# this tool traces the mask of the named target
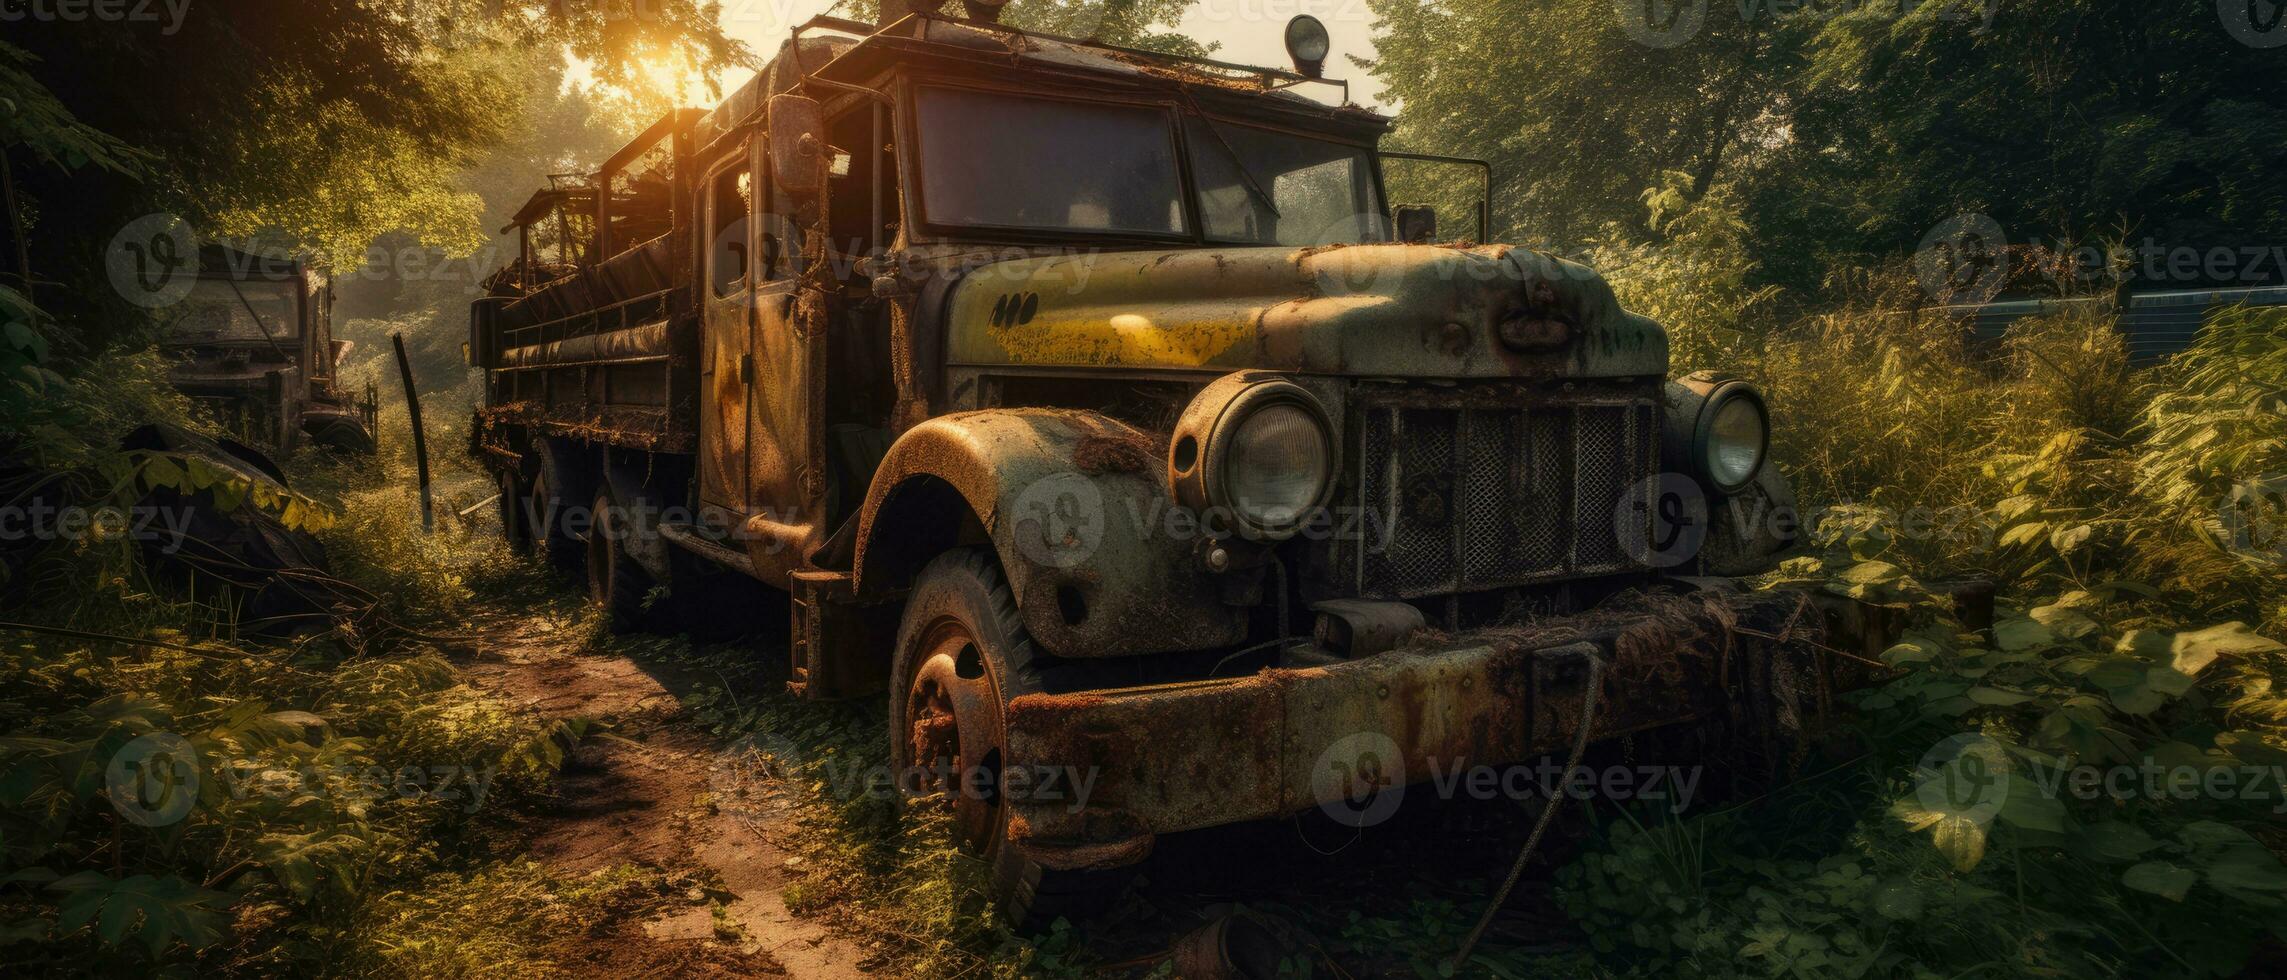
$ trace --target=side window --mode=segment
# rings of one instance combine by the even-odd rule
[[[750,169],[742,165],[720,173],[711,184],[709,205],[710,245],[709,254],[710,280],[715,296],[727,296],[745,285],[749,272],[748,237],[750,205],[752,190]]]
[[[775,281],[801,272],[800,245],[802,238],[795,216],[797,207],[793,199],[773,182],[767,188],[761,223],[756,237],[760,254],[760,281]]]

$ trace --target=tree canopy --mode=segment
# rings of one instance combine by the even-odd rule
[[[1743,200],[1754,247],[1773,281],[1815,287],[1828,267],[1911,250],[1936,224],[1965,213],[1989,214],[2015,241],[2077,242],[2103,237],[2215,246],[2276,242],[2287,232],[2287,194],[2273,177],[2287,160],[2287,91],[2279,88],[2280,52],[2241,43],[2206,0],[2124,5],[2110,0],[1824,4],[1486,0],[1369,0],[1384,33],[1372,69],[1401,108],[1399,140],[1411,148],[1485,156],[1494,163],[1499,184],[1495,237],[1577,246],[1614,224],[1633,236],[1653,236],[1641,198],[1677,171],[1694,199],[1725,183]]]
[[[44,21],[15,34],[19,48],[0,49],[7,151],[25,163],[99,163],[100,167],[18,166],[14,174],[37,276],[89,287],[54,291],[60,299],[101,305],[100,253],[112,233],[145,213],[179,214],[202,234],[350,257],[385,232],[405,231],[424,243],[466,252],[485,241],[482,200],[457,181],[485,150],[513,139],[538,77],[558,78],[565,54],[582,58],[601,83],[628,83],[664,63],[710,74],[751,56],[717,27],[715,5],[698,0],[571,4],[526,0],[215,0],[184,8],[180,20]]]

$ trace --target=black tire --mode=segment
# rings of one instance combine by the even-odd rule
[[[328,451],[341,454],[365,456],[373,454],[376,448],[372,435],[360,424],[345,418],[331,418],[320,423],[309,434],[312,444]]]
[[[530,489],[517,473],[511,470],[501,472],[499,479],[498,515],[503,538],[512,553],[521,556],[532,555],[536,545],[530,507]]]
[[[633,533],[626,512],[619,507],[608,484],[595,494],[585,553],[590,598],[607,613],[611,630],[616,633],[636,632],[645,628],[650,618],[646,602],[656,581],[625,549],[625,535]]]
[[[1043,690],[1030,639],[996,559],[987,547],[953,549],[932,561],[920,574],[907,602],[895,648],[890,687],[890,746],[894,769],[908,792],[927,781],[922,769],[951,760],[956,773],[996,769],[1006,754],[1005,708],[1012,698]],[[942,803],[953,810],[955,842],[990,866],[994,901],[1012,926],[1027,931],[1043,930],[1059,918],[1077,922],[1102,914],[1123,894],[1136,869],[1077,872],[1046,869],[1020,854],[1008,841],[1009,808],[996,800],[955,792]]]
[[[538,548],[551,565],[568,572],[582,569],[585,559],[585,544],[566,530],[568,511],[574,502],[562,498],[554,488],[550,466],[544,458],[528,487],[525,503],[527,518]]]

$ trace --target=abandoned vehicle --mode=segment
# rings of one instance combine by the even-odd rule
[[[1670,379],[1667,335],[1583,266],[1524,248],[1440,238],[1431,211],[1384,200],[1386,162],[1448,167],[1462,189],[1483,184],[1471,163],[1381,152],[1389,117],[1315,98],[1326,37],[1314,21],[1290,28],[1293,71],[1157,55],[921,11],[876,26],[820,17],[800,26],[759,76],[711,110],[670,113],[587,177],[540,190],[514,219],[521,250],[471,309],[470,356],[488,380],[470,439],[498,480],[509,539],[587,577],[593,597],[625,628],[715,614],[674,601],[702,576],[742,575],[756,600],[791,612],[790,689],[811,698],[887,697],[894,762],[951,806],[962,842],[989,862],[1003,907],[1020,922],[1087,913],[1168,833],[1301,812],[1452,763],[1505,765],[1562,750],[1592,707],[1595,739],[1736,716],[1780,678],[1828,684],[1832,612],[1738,584],[1788,545],[1789,486],[1764,460],[1769,418],[1752,385],[1712,373]],[[1363,732],[1379,750],[1329,770],[1326,754]]]
[[[198,276],[183,299],[162,309],[162,348],[174,361],[168,377],[177,388],[213,413],[225,432],[250,445],[288,453],[306,444],[353,453],[372,453],[377,396],[369,389],[360,400],[343,391],[336,369],[352,343],[333,339],[331,327],[333,292],[329,276],[302,259],[271,258],[214,244],[199,249]]]

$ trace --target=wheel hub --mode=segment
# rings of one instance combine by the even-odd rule
[[[957,837],[967,846],[981,851],[990,847],[996,835],[1000,804],[1001,708],[997,686],[982,667],[982,657],[973,638],[958,623],[945,623],[935,630],[909,686],[903,784],[909,793],[937,796],[952,811]]]

